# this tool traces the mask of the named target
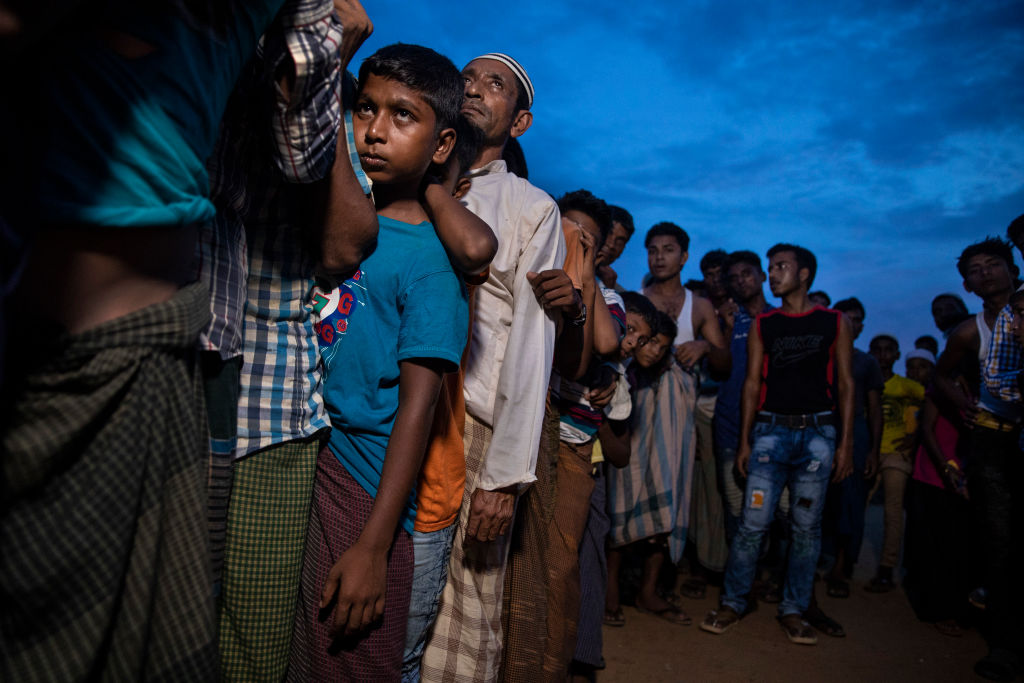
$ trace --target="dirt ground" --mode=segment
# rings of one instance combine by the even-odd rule
[[[700,631],[696,625],[717,603],[718,589],[710,586],[706,599],[698,601],[683,599],[683,607],[695,622],[690,626],[677,626],[627,606],[623,608],[627,624],[620,628],[604,627],[604,655],[608,667],[597,676],[600,683],[632,683],[672,681],[712,681],[719,683],[738,681],[774,682],[917,681],[941,682],[984,681],[973,673],[973,663],[987,652],[983,639],[972,629],[959,638],[943,636],[932,625],[918,621],[901,589],[882,595],[868,593],[862,588],[873,568],[880,539],[880,508],[869,506],[868,534],[848,600],[824,596],[823,584],[819,584],[818,595],[822,609],[845,627],[846,638],[833,638],[820,634],[817,646],[800,646],[789,643],[775,619],[775,605],[764,604],[725,634],[717,636]]]

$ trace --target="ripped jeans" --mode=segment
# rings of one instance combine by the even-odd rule
[[[821,543],[821,519],[834,456],[836,432],[834,425],[816,421],[804,428],[792,428],[773,422],[758,421],[755,426],[741,519],[731,546],[722,592],[722,604],[742,613],[754,579],[763,537],[772,521],[782,492],[788,486],[790,494],[790,521],[791,535],[783,597],[779,607],[780,616],[803,613],[809,605]],[[771,413],[761,413],[759,417],[772,417]]]

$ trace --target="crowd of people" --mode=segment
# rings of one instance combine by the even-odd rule
[[[936,296],[931,309],[945,343],[921,336],[897,375],[901,351],[895,334],[876,335],[865,352],[855,348],[867,312],[860,301],[814,291],[816,256],[803,246],[781,242],[766,252],[707,250],[698,280],[683,281],[691,244],[683,227],[661,221],[642,235],[650,269],[639,292],[625,289],[613,266],[636,231],[631,213],[582,189],[554,198],[530,183],[520,138],[533,124],[534,85],[516,57],[492,51],[458,67],[429,47],[396,43],[352,64],[373,25],[357,0],[252,0],[137,3],[56,3],[51,16],[0,8],[0,37],[23,96],[1,106],[9,134],[0,222],[4,243],[2,489],[0,508],[0,680],[461,681],[594,680],[603,667],[602,628],[625,625],[624,603],[683,627],[693,621],[681,602],[721,585],[719,607],[702,618],[699,629],[717,635],[738,625],[758,601],[776,603],[783,636],[800,645],[845,633],[815,600],[816,580],[832,598],[849,597],[871,496],[884,499],[884,542],[869,592],[904,587],[918,616],[951,637],[962,634],[979,607],[990,649],[975,671],[994,680],[1012,680],[1021,663],[1019,540],[1024,296],[1009,243],[993,237],[966,247],[955,265],[983,309],[974,316],[955,293]],[[1011,223],[1006,237],[1024,254],[1024,215]]]

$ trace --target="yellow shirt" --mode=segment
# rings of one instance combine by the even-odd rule
[[[895,374],[885,382],[882,398],[883,432],[880,451],[885,454],[899,451],[897,444],[908,434],[914,433],[917,428],[917,413],[924,399],[925,388],[916,381]]]

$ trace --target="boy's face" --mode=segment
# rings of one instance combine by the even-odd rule
[[[598,254],[601,247],[601,230],[591,216],[580,211],[573,209],[569,209],[563,215],[563,217],[573,223],[593,237],[595,248],[592,253],[592,259],[596,260]]]
[[[635,350],[634,355],[635,360],[640,367],[646,368],[650,368],[656,365],[660,362],[671,345],[671,341],[665,334],[659,333],[651,338],[645,345]]]
[[[356,103],[353,129],[356,147],[363,169],[373,182],[385,185],[418,184],[431,163],[443,164],[450,153],[454,136],[453,128],[436,132],[436,116],[430,104],[416,91],[397,81],[370,74],[360,88]]]
[[[624,360],[634,355],[636,351],[646,345],[649,341],[651,334],[651,328],[648,322],[640,315],[634,312],[626,311],[627,331],[620,343],[620,358]]]
[[[743,303],[749,302],[761,291],[766,278],[765,273],[751,264],[743,262],[736,262],[729,267],[727,276],[729,288],[737,299]]]
[[[871,341],[869,349],[869,353],[874,356],[883,371],[891,371],[893,366],[900,356],[898,345],[891,340],[882,338]]]
[[[669,235],[656,235],[649,240],[647,245],[648,259],[648,265],[652,276],[657,280],[667,280],[678,276],[687,260],[688,252],[682,250],[680,243],[673,237]]]
[[[934,370],[934,365],[924,358],[909,358],[906,363],[906,367],[907,377],[925,386],[930,384]]]
[[[1020,344],[1024,346],[1024,296],[1011,301],[1011,308],[1013,315],[1010,328],[1012,333]]]
[[[959,301],[951,297],[945,296],[943,297],[937,297],[932,304],[932,313],[934,322],[939,330],[944,332],[950,328],[965,312]]]
[[[999,294],[1008,290],[1013,286],[1013,276],[1006,261],[998,256],[987,254],[977,254],[968,260],[964,282],[965,289],[983,298]]]
[[[798,289],[801,285],[801,270],[798,265],[795,252],[790,251],[779,251],[770,257],[768,268],[768,279],[770,288],[774,296],[782,297]]]
[[[519,84],[513,72],[503,63],[490,59],[474,59],[462,70],[465,96],[461,112],[471,123],[483,132],[485,141],[491,143],[504,140],[509,136],[517,112],[515,107]]]

